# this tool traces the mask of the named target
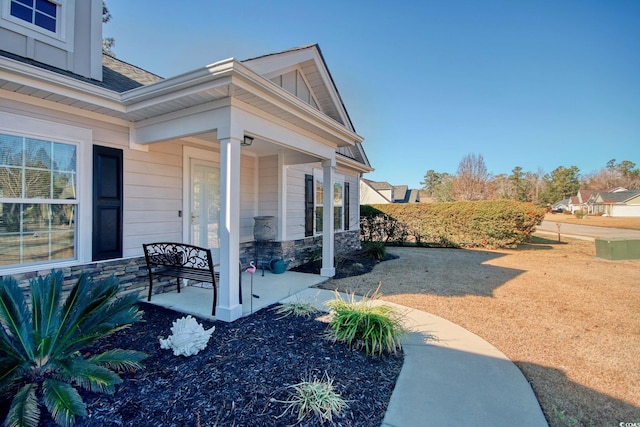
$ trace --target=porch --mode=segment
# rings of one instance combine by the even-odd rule
[[[264,277],[259,269],[253,276],[253,294],[260,298],[252,297],[251,274],[242,272],[242,313],[243,317],[280,301],[323,282],[329,279],[318,275],[288,271],[282,274],[275,274],[269,271],[264,271]],[[209,286],[197,284],[181,288],[181,292],[172,291],[153,295],[150,303],[183,313],[207,319],[215,319],[211,314],[212,292]]]

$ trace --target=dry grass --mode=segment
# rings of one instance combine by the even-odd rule
[[[581,219],[577,218],[573,215],[559,214],[546,214],[545,220],[564,223],[568,223],[582,225],[606,227],[622,228],[640,230],[640,217],[615,217],[593,216],[586,216]]]
[[[410,248],[389,248],[389,252],[399,255],[400,259],[382,262],[370,274],[328,282],[325,287],[363,294],[370,292],[382,282],[383,299],[435,314],[453,321],[489,341],[516,363],[531,383],[551,426],[579,425],[584,426],[617,426],[621,422],[640,422],[640,261],[612,261],[595,258],[594,242],[573,240],[561,244],[537,237],[533,243],[514,250],[466,250]]]

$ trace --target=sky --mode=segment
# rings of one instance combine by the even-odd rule
[[[321,2],[273,0],[220,1],[214,0],[105,0],[113,18],[103,28],[103,36],[115,38],[114,54],[120,59],[167,78],[231,57],[242,60],[317,42],[358,134],[365,138],[363,145],[374,171],[365,175],[367,179],[418,188],[428,170],[455,174],[461,159],[470,154],[481,155],[490,174],[508,174],[518,165],[526,172],[548,173],[560,166],[577,166],[583,176],[601,170],[609,160],[630,160],[640,166],[640,0],[398,0],[394,1],[326,0]]]

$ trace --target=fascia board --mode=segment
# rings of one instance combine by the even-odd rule
[[[50,71],[19,62],[8,58],[0,58],[0,77],[12,82],[30,87],[36,89],[51,92],[63,96],[114,110],[120,112],[124,112],[125,108],[121,102],[120,95],[116,92],[88,83]]]
[[[373,172],[375,169],[367,165],[361,163],[343,155],[339,153],[336,153],[336,160],[337,164],[357,170],[363,173]]]
[[[356,142],[362,142],[364,138],[307,104],[303,101],[272,82],[264,78],[242,64],[238,63],[234,70],[234,77],[238,76],[238,80],[234,79],[233,83],[246,90],[285,110],[289,111],[294,115],[298,115],[302,114],[312,121],[320,125],[326,131],[332,134],[352,146]]]
[[[165,79],[155,83],[130,90],[122,94],[122,102],[131,107],[138,103],[145,101],[155,101],[161,97],[168,97],[173,98],[185,95],[191,93],[196,93],[203,90],[230,83],[229,79],[224,80],[224,77],[230,77],[234,69],[234,64],[239,63],[232,58],[192,71],[177,76]]]

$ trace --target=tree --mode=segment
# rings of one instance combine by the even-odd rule
[[[486,198],[487,194],[487,186],[491,176],[488,172],[482,155],[468,154],[463,158],[459,164],[456,177],[453,181],[453,196],[455,200],[462,200],[467,201],[482,200]]]
[[[516,166],[512,171],[512,173],[509,177],[510,182],[512,183],[513,193],[511,198],[521,202],[528,201],[528,183],[525,179],[525,174],[520,166]]]
[[[543,178],[545,174],[542,168],[539,168],[537,173],[527,172],[525,175],[525,179],[527,191],[527,199],[525,200],[539,205],[540,201],[540,196],[544,191],[546,187],[546,183]]]
[[[489,190],[487,196],[488,199],[514,199],[514,194],[513,185],[509,178],[504,174],[500,174],[493,177],[493,178],[488,185]]]
[[[115,57],[115,53],[112,50],[115,44],[114,38],[110,37],[108,38],[103,38],[102,43],[102,48],[103,54],[110,56]],[[102,13],[102,22],[105,24],[109,22],[112,17],[106,5],[106,2],[103,0],[102,5],[103,10]]]
[[[432,169],[429,169],[425,175],[423,181],[421,181],[422,189],[425,190],[431,194],[433,193],[434,188],[442,182],[443,175],[448,175],[445,173],[440,173],[436,172]]]
[[[551,204],[570,197],[570,196],[575,195],[580,188],[579,168],[575,166],[572,166],[568,168],[561,166],[554,170],[549,174],[545,175],[544,179],[547,183],[547,187],[541,197],[542,201],[546,203]]]
[[[433,189],[431,196],[435,201],[440,202],[449,202],[454,201],[452,194],[452,190],[454,177],[447,173],[443,173],[440,181]]]
[[[587,176],[583,181],[583,185],[586,189],[606,191],[618,187],[623,187],[629,189],[640,189],[640,170],[635,167],[635,163],[628,160],[617,163],[615,159],[612,159],[606,163],[606,167],[597,172]]]

